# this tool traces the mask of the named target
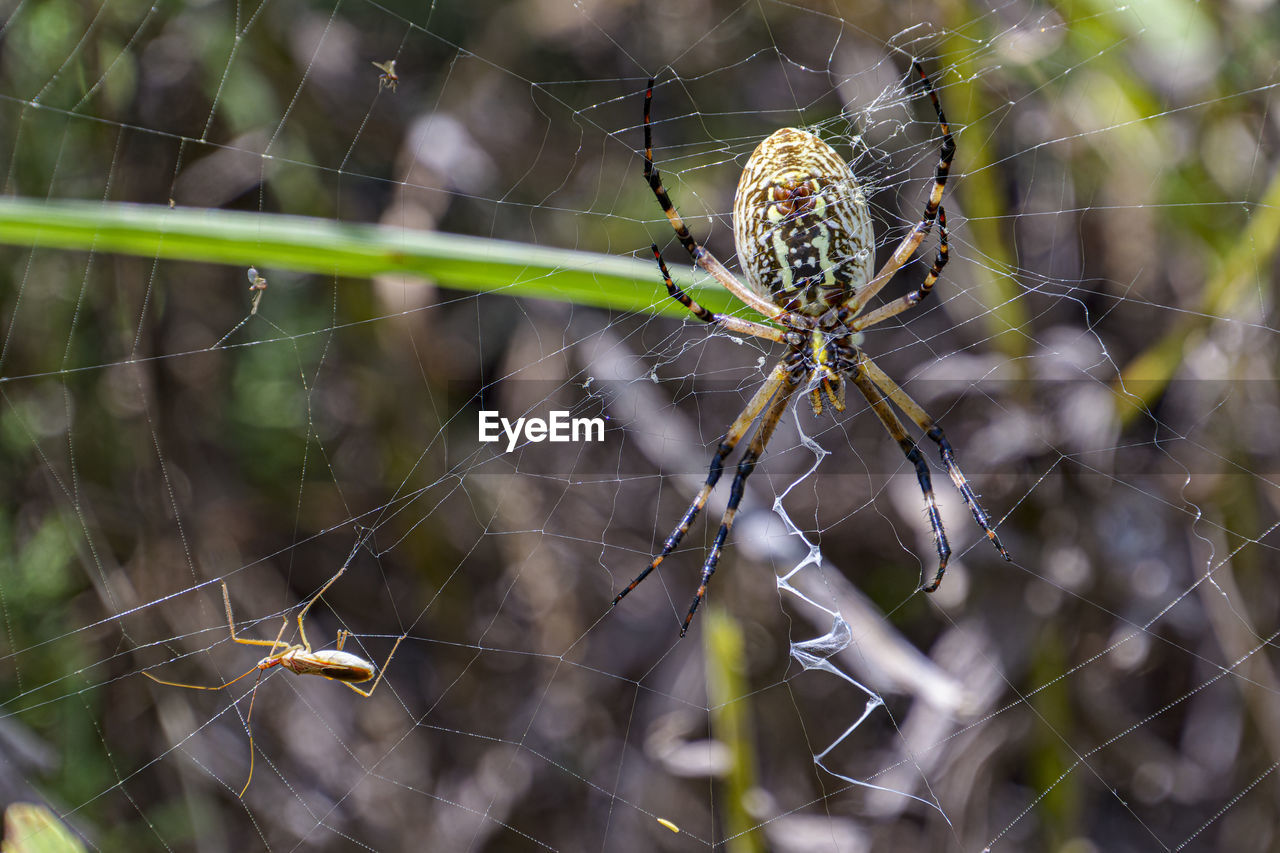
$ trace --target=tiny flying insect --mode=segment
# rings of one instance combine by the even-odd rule
[[[266,279],[259,274],[255,267],[251,266],[247,271],[246,275],[250,283],[249,291],[253,293],[251,308],[251,315],[256,315],[263,295],[268,283]]]
[[[399,80],[396,70],[396,60],[393,59],[382,62],[373,61],[371,65],[383,72],[379,78],[379,91],[383,88],[389,88],[392,92],[396,91]]]
[[[162,685],[202,690],[220,690],[256,672],[260,673],[279,665],[299,675],[318,675],[338,682],[365,698],[372,697],[405,634],[397,639],[380,670],[367,660],[342,650],[350,631],[339,630],[336,640],[336,648],[313,651],[305,633],[305,617],[312,606],[346,570],[345,565],[306,604],[297,617],[300,643],[291,644],[281,639],[290,622],[286,615],[276,639],[271,641],[242,638],[236,634],[227,584],[222,582],[223,598],[232,640],[239,644],[270,647],[271,652],[248,671],[220,685],[212,686],[195,685],[162,680],[143,670],[142,675]],[[245,720],[250,742],[250,766],[247,781],[238,796],[243,797],[252,779],[254,764],[254,746],[250,723],[257,687],[255,683]],[[354,685],[374,679],[374,683],[367,691]]]

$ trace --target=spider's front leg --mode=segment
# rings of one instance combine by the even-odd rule
[[[771,437],[790,399],[798,386],[788,370],[786,374],[787,381],[771,401],[739,462],[735,476],[731,485],[729,499],[718,530],[703,567],[700,584],[680,630],[680,637],[685,636],[695,613],[705,596],[710,579],[716,569],[720,555],[745,491],[745,483]]]
[[[755,457],[762,451],[761,432],[766,442],[778,420],[773,410],[780,410],[795,389],[795,383],[785,362],[777,365],[768,378],[735,420],[719,443],[710,463],[707,479],[687,509],[676,527],[666,539],[660,552],[643,571],[632,580],[612,601],[614,607],[653,572],[679,544],[704,506],[723,472],[724,462],[762,411],[769,407],[769,413],[751,440],[747,455],[755,448]],[[698,595],[690,609],[681,632],[683,636],[695,610],[705,595],[706,584],[714,570],[743,489],[746,477],[754,465],[754,456],[744,471],[745,453],[733,483],[729,509],[717,534],[716,541],[704,565],[703,578]],[[763,430],[772,415],[774,424]]]
[[[929,585],[922,588],[929,592],[935,591],[944,575],[951,554],[951,550],[938,508],[927,463],[905,427],[887,402],[886,397],[868,377],[863,368],[867,362],[865,358],[859,361],[850,377],[854,384],[867,400],[885,428],[899,445],[908,460],[913,464],[926,506],[926,513],[930,523],[939,560],[939,564],[934,581]]]
[[[900,408],[933,441],[938,445],[941,459],[953,483],[968,506],[975,521],[981,528],[997,550],[1006,561],[1011,561],[1011,556],[999,539],[985,510],[981,505],[975,492],[956,462],[953,448],[942,430],[921,406],[917,403],[880,368],[864,356],[860,364],[872,382]],[[936,590],[941,575],[926,591]]]
[[[914,466],[926,503],[926,509],[934,535],[940,563],[934,580],[921,588],[926,592],[935,592],[941,583],[951,552],[936,504],[928,468],[914,441],[889,405],[890,399],[938,445],[943,463],[952,481],[968,506],[974,519],[1000,554],[1008,561],[1013,559],[1000,541],[987,514],[965,476],[956,463],[953,449],[942,430],[923,409],[882,370],[861,353],[854,367],[851,379],[870,404],[886,429],[898,443]]]

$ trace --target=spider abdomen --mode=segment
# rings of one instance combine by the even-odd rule
[[[784,127],[765,139],[750,157],[742,173],[734,202],[734,227],[736,250],[749,287],[785,310],[816,317],[845,301],[873,277],[874,237],[868,206],[862,189],[839,154],[821,138],[802,130]]]

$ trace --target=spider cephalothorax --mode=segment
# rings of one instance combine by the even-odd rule
[[[795,355],[789,355],[791,362],[800,373],[796,378],[807,391],[815,417],[824,413],[824,397],[838,413],[845,411],[845,379],[857,369],[857,359],[860,352],[853,340],[853,334],[842,327],[837,332],[815,328],[799,347],[794,350]]]
[[[979,525],[1003,557],[1009,559],[974,491],[955,462],[952,446],[928,414],[864,354],[858,344],[861,331],[914,307],[930,293],[948,259],[946,219],[942,198],[956,147],[938,97],[919,63],[912,63],[936,112],[943,140],[925,213],[874,276],[874,233],[864,191],[839,153],[812,133],[794,128],[782,128],[765,139],[747,160],[733,202],[735,242],[745,286],[692,237],[670,198],[653,163],[650,112],[654,82],[650,79],[644,104],[645,177],[681,243],[695,262],[741,300],[776,326],[713,313],[686,296],[671,278],[656,244],[651,247],[669,293],[701,320],[728,330],[786,344],[788,350],[719,442],[705,482],[655,559],[613,600],[615,605],[651,573],[678,545],[719,480],[726,459],[754,423],[758,423],[737,466],[726,511],[704,563],[700,585],[681,627],[683,637],[707,590],[750,475],[794,393],[803,388],[817,416],[827,400],[836,411],[844,411],[846,381],[858,389],[914,467],[923,495],[940,563],[935,578],[922,589],[932,593],[941,583],[951,552],[933,492],[928,465],[893,408],[897,407],[938,446],[943,465]],[[940,246],[930,269],[918,288],[863,315],[861,311],[915,252],[936,222]]]

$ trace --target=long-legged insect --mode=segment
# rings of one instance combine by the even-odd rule
[[[225,581],[221,583],[228,624],[232,640],[239,644],[270,647],[271,652],[248,671],[220,685],[212,686],[196,685],[162,680],[143,670],[143,675],[160,684],[199,690],[218,690],[229,686],[255,672],[259,673],[279,665],[299,675],[318,675],[338,682],[365,698],[369,698],[379,684],[393,656],[404,638],[403,633],[397,640],[379,671],[367,660],[342,650],[350,631],[340,629],[336,638],[336,648],[313,651],[305,632],[305,617],[311,608],[346,570],[344,565],[303,607],[297,618],[300,643],[293,644],[283,641],[282,637],[289,624],[289,617],[285,615],[278,636],[272,641],[244,638],[236,634],[228,589]],[[245,721],[250,743],[250,765],[248,778],[238,796],[243,797],[252,779],[254,764],[254,745],[250,723],[257,687],[255,683]],[[375,680],[367,691],[355,685],[371,679]]]

